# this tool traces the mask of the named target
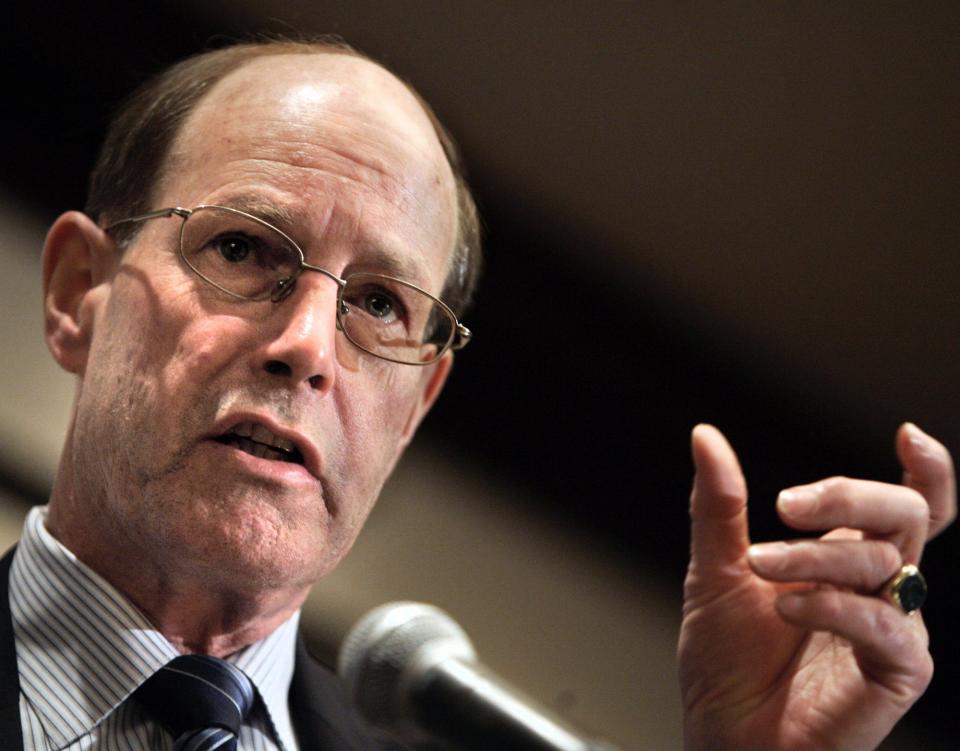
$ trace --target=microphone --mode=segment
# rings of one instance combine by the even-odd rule
[[[476,653],[465,631],[445,612],[433,606],[414,602],[394,602],[379,606],[360,619],[346,637],[339,652],[338,672],[356,706],[373,727],[409,744],[439,743],[465,751],[617,751],[610,744],[585,738],[507,684],[475,660]]]

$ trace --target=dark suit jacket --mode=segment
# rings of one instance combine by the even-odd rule
[[[296,663],[289,696],[291,716],[301,751],[402,751],[403,747],[394,743],[375,740],[371,737],[346,697],[338,679],[309,655],[301,638],[297,646]],[[22,751],[23,745],[19,705],[19,680],[8,592],[9,570],[13,555],[12,549],[0,561],[0,739],[3,750]]]

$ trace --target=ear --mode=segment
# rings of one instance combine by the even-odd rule
[[[404,449],[412,439],[419,425],[434,403],[442,390],[451,369],[453,361],[453,351],[448,351],[439,361],[422,369],[426,372],[422,374],[420,397],[410,414],[401,436],[400,451]]]
[[[81,212],[71,211],[59,216],[47,234],[43,255],[43,286],[45,335],[48,347],[57,363],[68,372],[82,375],[85,369],[94,323],[118,264],[118,256],[113,242],[95,222]]]

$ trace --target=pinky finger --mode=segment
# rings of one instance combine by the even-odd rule
[[[777,612],[789,623],[809,630],[830,632],[849,641],[863,671],[870,679],[894,692],[917,695],[925,689],[932,677],[933,665],[928,650],[928,634],[919,613],[908,616],[879,596],[868,596],[846,591],[824,588],[782,594],[776,601]]]

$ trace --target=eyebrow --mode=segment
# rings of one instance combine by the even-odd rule
[[[362,266],[371,265],[380,273],[398,278],[415,284],[426,289],[429,284],[429,278],[421,264],[409,256],[398,253],[389,248],[377,245],[364,244],[352,266]]]
[[[285,231],[295,226],[293,214],[288,208],[252,195],[240,195],[216,202],[217,204],[249,213],[269,223],[277,226]]]
[[[407,254],[403,254],[382,245],[363,242],[357,257],[351,261],[344,273],[345,275],[351,273],[350,267],[367,267],[378,273],[395,277],[414,284],[428,290],[430,278],[421,264]],[[290,209],[252,194],[242,194],[217,200],[217,204],[240,210],[253,215],[269,223],[290,234],[307,257],[309,247],[295,237],[296,229],[300,224]]]

